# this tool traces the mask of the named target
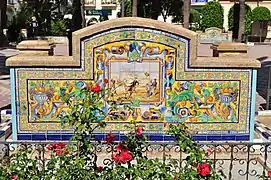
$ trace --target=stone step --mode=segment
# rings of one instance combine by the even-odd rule
[[[255,126],[254,124],[255,128],[255,131],[261,134],[265,139],[270,141],[271,139],[271,129],[264,124],[258,121],[255,121]]]

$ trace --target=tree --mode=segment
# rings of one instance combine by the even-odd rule
[[[187,28],[188,30],[189,26],[189,21],[190,11],[191,1],[189,0],[184,0],[183,3],[183,20],[184,28]]]
[[[239,24],[239,20],[240,16],[239,15],[240,10],[240,5],[239,3],[236,3],[230,8],[229,12],[228,19],[228,26],[230,31],[233,31],[233,39],[237,39],[238,38]],[[249,34],[251,30],[251,24],[252,14],[251,9],[246,3],[245,5],[245,34]]]
[[[82,27],[85,27],[86,26],[85,17],[85,0],[81,0],[81,8],[80,6],[81,10],[81,15],[82,19],[81,23]]]
[[[73,0],[73,8],[74,6],[73,10],[72,23],[73,28],[72,31],[78,30],[82,28],[82,21],[81,6],[81,0]]]
[[[167,17],[171,15],[172,17],[173,15],[173,22],[180,22],[181,20],[182,15],[182,11],[181,10],[183,5],[183,1],[177,0],[161,0],[161,8],[160,10],[164,20],[166,22]]]
[[[139,0],[137,6],[137,16],[140,17],[149,18],[157,20],[159,16],[161,14],[166,22],[167,17],[171,15],[172,16],[177,19],[181,19],[182,12],[181,10],[182,4],[183,4],[181,0]],[[128,17],[133,16],[132,13],[133,0],[126,0],[125,3],[125,17]],[[122,2],[122,0],[119,0],[120,5]]]
[[[67,0],[53,0],[55,1],[49,0],[21,0],[23,1],[18,1],[19,5],[20,3],[20,7],[27,5],[26,7],[36,19],[38,24],[38,31],[41,33],[46,34],[50,34],[51,29],[51,25],[52,15],[56,13],[57,17],[62,17],[63,14],[61,13],[61,7],[63,7],[62,9],[65,10],[67,6]],[[56,12],[54,11],[59,10]]]
[[[122,9],[123,7],[121,6],[121,12],[124,10],[124,17],[131,17],[132,15],[132,0],[125,0],[124,2],[124,9]],[[124,0],[119,0],[119,3],[122,4],[122,1]]]
[[[1,2],[0,5],[0,18],[1,16],[0,23],[0,46],[2,46],[3,45],[5,40],[4,40],[5,38],[3,33],[3,29],[5,29],[7,25],[7,18],[6,14],[7,8],[7,0],[3,0],[2,4]]]
[[[133,0],[132,3],[133,1],[132,6],[132,15],[133,17],[137,17],[137,13],[138,9],[137,8],[138,4],[138,0]]]
[[[259,21],[269,21],[271,18],[270,10],[266,7],[261,6],[254,8],[252,11],[252,21],[256,22]]]
[[[162,3],[161,5],[161,0],[152,0],[151,3],[152,1],[151,12],[151,17],[152,19],[157,20],[159,15],[161,14],[162,8],[161,9]]]
[[[7,17],[6,13],[7,9],[7,0],[1,0],[4,2],[0,3],[3,5],[0,5],[1,13],[0,18],[1,16],[1,28],[4,29],[6,28],[7,24]]]
[[[200,14],[197,10],[191,9],[190,14],[189,23],[191,24],[190,27],[191,30],[199,30],[200,24],[201,19]]]
[[[210,1],[212,2],[209,2],[203,7],[202,12],[202,19],[201,26],[202,30],[205,30],[206,28],[215,27],[219,28],[223,28],[224,16],[224,12],[222,7],[219,2],[215,1]]]
[[[245,32],[245,0],[239,0],[240,7],[239,14],[239,24],[238,37],[238,41],[241,42],[244,34]]]

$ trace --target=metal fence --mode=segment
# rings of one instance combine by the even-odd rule
[[[226,176],[226,179],[250,180],[259,179],[259,176],[263,175],[267,176],[267,172],[271,170],[271,143],[243,143],[199,143],[199,146],[205,150],[208,155],[205,157],[213,162],[216,170],[223,170]],[[0,156],[2,160],[9,156],[20,148],[25,148],[32,151],[33,158],[39,159],[42,167],[45,167],[46,161],[50,155],[50,152],[46,150],[48,145],[60,142],[46,142],[24,141],[18,142],[0,142]],[[180,151],[180,147],[173,142],[148,142],[142,149],[143,153],[149,158],[157,158],[163,162],[166,163],[165,157],[170,157],[178,162],[179,166],[183,166],[186,160],[187,155]],[[97,152],[98,158],[97,164],[106,166],[110,165],[112,161],[111,158],[114,150],[112,147],[105,144],[95,144],[94,149]],[[66,141],[61,143],[70,143]]]

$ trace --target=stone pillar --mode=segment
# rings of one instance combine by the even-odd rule
[[[271,25],[269,24],[267,29],[267,33],[266,40],[270,41],[271,37]]]
[[[19,55],[22,56],[53,56],[53,48],[55,47],[46,40],[25,40],[27,41],[22,41],[22,42],[18,44],[16,48],[20,51]]]
[[[247,53],[248,47],[246,44],[242,43],[223,42],[218,42],[220,43],[216,43],[211,46],[211,49],[213,49],[213,57],[240,57],[244,58],[245,56],[247,59],[248,55]]]

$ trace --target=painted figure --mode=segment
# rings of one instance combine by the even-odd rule
[[[172,72],[170,71],[166,71],[166,81],[165,88],[171,88],[172,84]]]
[[[137,85],[139,85],[139,84],[138,80],[133,80],[135,81],[131,82],[129,86],[127,86],[127,90],[129,94],[130,97],[136,90]]]
[[[105,66],[103,59],[104,58],[100,55],[97,56],[96,66],[98,70],[104,70]]]
[[[168,58],[166,62],[166,68],[167,70],[171,70],[172,69],[174,64],[174,60],[172,56],[168,56]]]
[[[152,94],[152,90],[151,83],[147,83],[146,86],[147,93],[147,97],[150,97]]]

